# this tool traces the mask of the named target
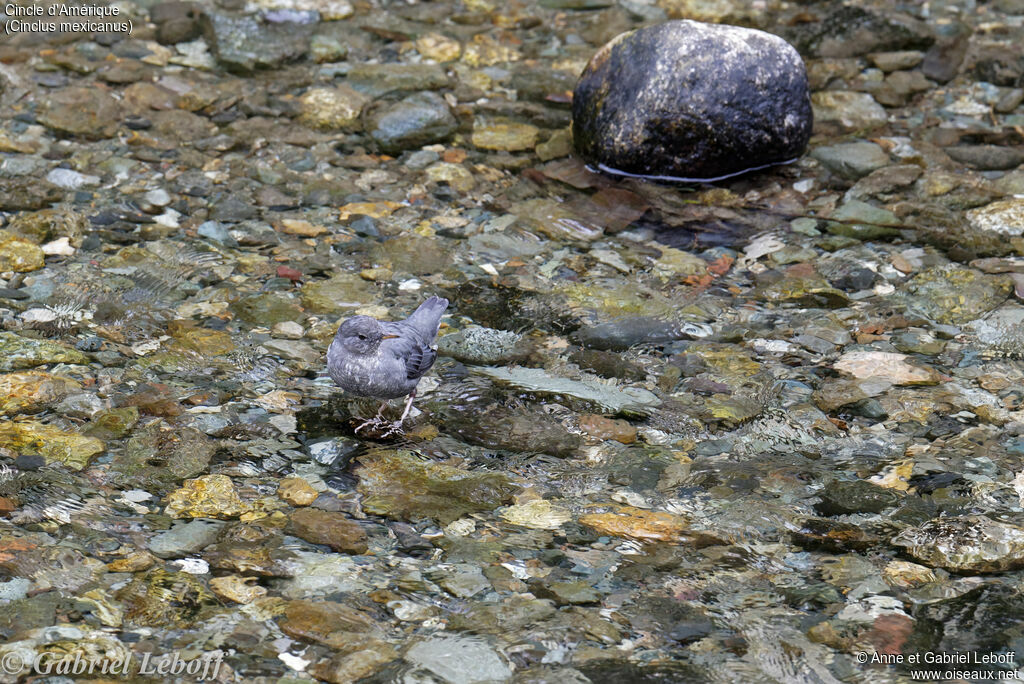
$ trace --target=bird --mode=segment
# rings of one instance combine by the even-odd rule
[[[356,396],[377,398],[384,400],[376,416],[355,428],[355,432],[370,428],[388,426],[381,437],[402,433],[402,426],[411,409],[419,381],[435,362],[438,353],[431,346],[440,326],[440,319],[450,303],[444,298],[433,296],[424,301],[408,318],[400,321],[383,321],[364,315],[357,315],[342,322],[328,350],[327,365],[329,375],[340,388]],[[389,424],[382,416],[389,399],[408,396],[404,410],[399,420]]]

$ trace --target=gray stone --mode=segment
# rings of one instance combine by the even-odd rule
[[[965,145],[946,148],[945,152],[954,160],[980,170],[1003,170],[1014,169],[1024,161],[1024,153],[1014,148],[995,145]]]
[[[149,542],[149,550],[155,555],[161,558],[175,558],[197,553],[206,547],[215,542],[224,523],[220,521],[198,519],[185,523],[177,523],[170,529],[152,538]]]
[[[383,103],[370,108],[366,114],[365,130],[384,152],[392,154],[408,149],[417,148],[429,144],[446,141],[457,129],[457,122],[443,97],[430,91],[412,94],[396,102],[387,104]]]
[[[443,635],[432,637],[416,643],[406,652],[405,659],[414,665],[425,668],[449,684],[477,684],[508,681],[512,676],[512,670],[492,647],[479,637],[465,636]]]
[[[878,169],[890,164],[890,159],[887,153],[877,144],[868,142],[853,142],[817,148],[810,154],[831,172],[844,178],[855,180],[863,177]]]
[[[226,68],[232,71],[247,73],[259,69],[278,68],[286,63],[307,56],[309,49],[309,38],[313,30],[312,25],[286,22],[280,23],[263,23],[253,16],[238,16],[209,11],[203,13],[202,25],[204,34],[216,59]]]

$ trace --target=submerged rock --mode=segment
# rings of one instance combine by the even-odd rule
[[[0,415],[9,415],[21,412],[30,413],[39,411],[61,400],[71,392],[81,387],[78,383],[68,378],[38,371],[26,371],[0,375]]]
[[[683,21],[669,22],[623,34],[604,46],[591,60],[575,88],[573,102],[573,131],[575,148],[588,163],[606,172],[670,180],[715,180],[793,160],[801,155],[811,135],[812,115],[806,71],[798,52],[777,36],[746,28]]]
[[[1017,569],[1024,566],[1024,528],[996,521],[980,514],[954,518],[940,518],[929,521],[918,527],[905,530],[892,540],[893,545],[904,547],[908,553],[923,563],[956,572],[977,573],[1000,572]]]
[[[35,421],[0,422],[0,448],[7,448],[23,455],[40,455],[49,463],[61,463],[73,470],[81,470],[88,465],[92,457],[104,451],[104,443],[98,439],[63,430],[54,426]]]
[[[447,524],[469,513],[492,510],[503,504],[517,489],[506,476],[496,473],[471,472],[450,466],[422,460],[407,452],[389,452],[362,457],[355,474],[359,477],[359,491],[364,495],[363,508],[369,512],[399,520],[431,518],[443,524]]]

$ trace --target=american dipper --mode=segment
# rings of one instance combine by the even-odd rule
[[[434,363],[437,353],[430,346],[438,331],[441,317],[449,303],[447,299],[432,296],[421,304],[413,314],[403,321],[388,322],[361,315],[346,319],[340,326],[327,354],[328,372],[337,385],[346,391],[358,396],[385,399],[374,418],[358,426],[356,432],[369,427],[378,427],[387,422],[382,418],[387,400],[408,395],[408,399],[400,419],[389,426],[382,436],[398,433],[411,408],[418,382]]]

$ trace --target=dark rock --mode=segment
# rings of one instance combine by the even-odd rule
[[[851,481],[832,480],[820,494],[822,501],[815,505],[815,510],[819,513],[827,516],[855,513],[879,513],[886,509],[898,506],[901,498],[897,491],[879,486],[863,480]]]
[[[601,350],[622,351],[640,343],[661,343],[698,336],[703,336],[699,327],[665,320],[649,316],[637,316],[620,318],[606,323],[583,326],[572,335],[573,339],[586,347]]]
[[[593,372],[603,377],[610,378],[618,378],[628,380],[645,380],[646,372],[643,367],[638,364],[623,358],[621,355],[613,352],[589,349],[578,349],[570,355],[569,360],[575,363],[582,368]]]
[[[822,550],[838,552],[855,551],[864,551],[878,544],[878,538],[864,531],[854,525],[822,518],[809,518],[802,523],[799,529],[792,532],[793,541],[798,545],[809,550]]]
[[[797,51],[777,37],[757,30],[703,23],[678,20],[624,34],[603,47],[591,60],[575,88],[573,103],[573,135],[576,149],[589,164],[612,173],[679,180],[712,180],[791,161],[802,153],[811,135],[812,115],[806,71]]]
[[[364,129],[383,151],[391,154],[446,140],[457,129],[457,122],[444,99],[438,94],[429,91],[412,94],[394,103],[380,103],[370,108],[364,114],[365,120]]]
[[[869,289],[878,277],[877,273],[868,268],[855,266],[849,270],[841,272],[834,277],[829,279],[834,286],[848,292],[854,292]]]

